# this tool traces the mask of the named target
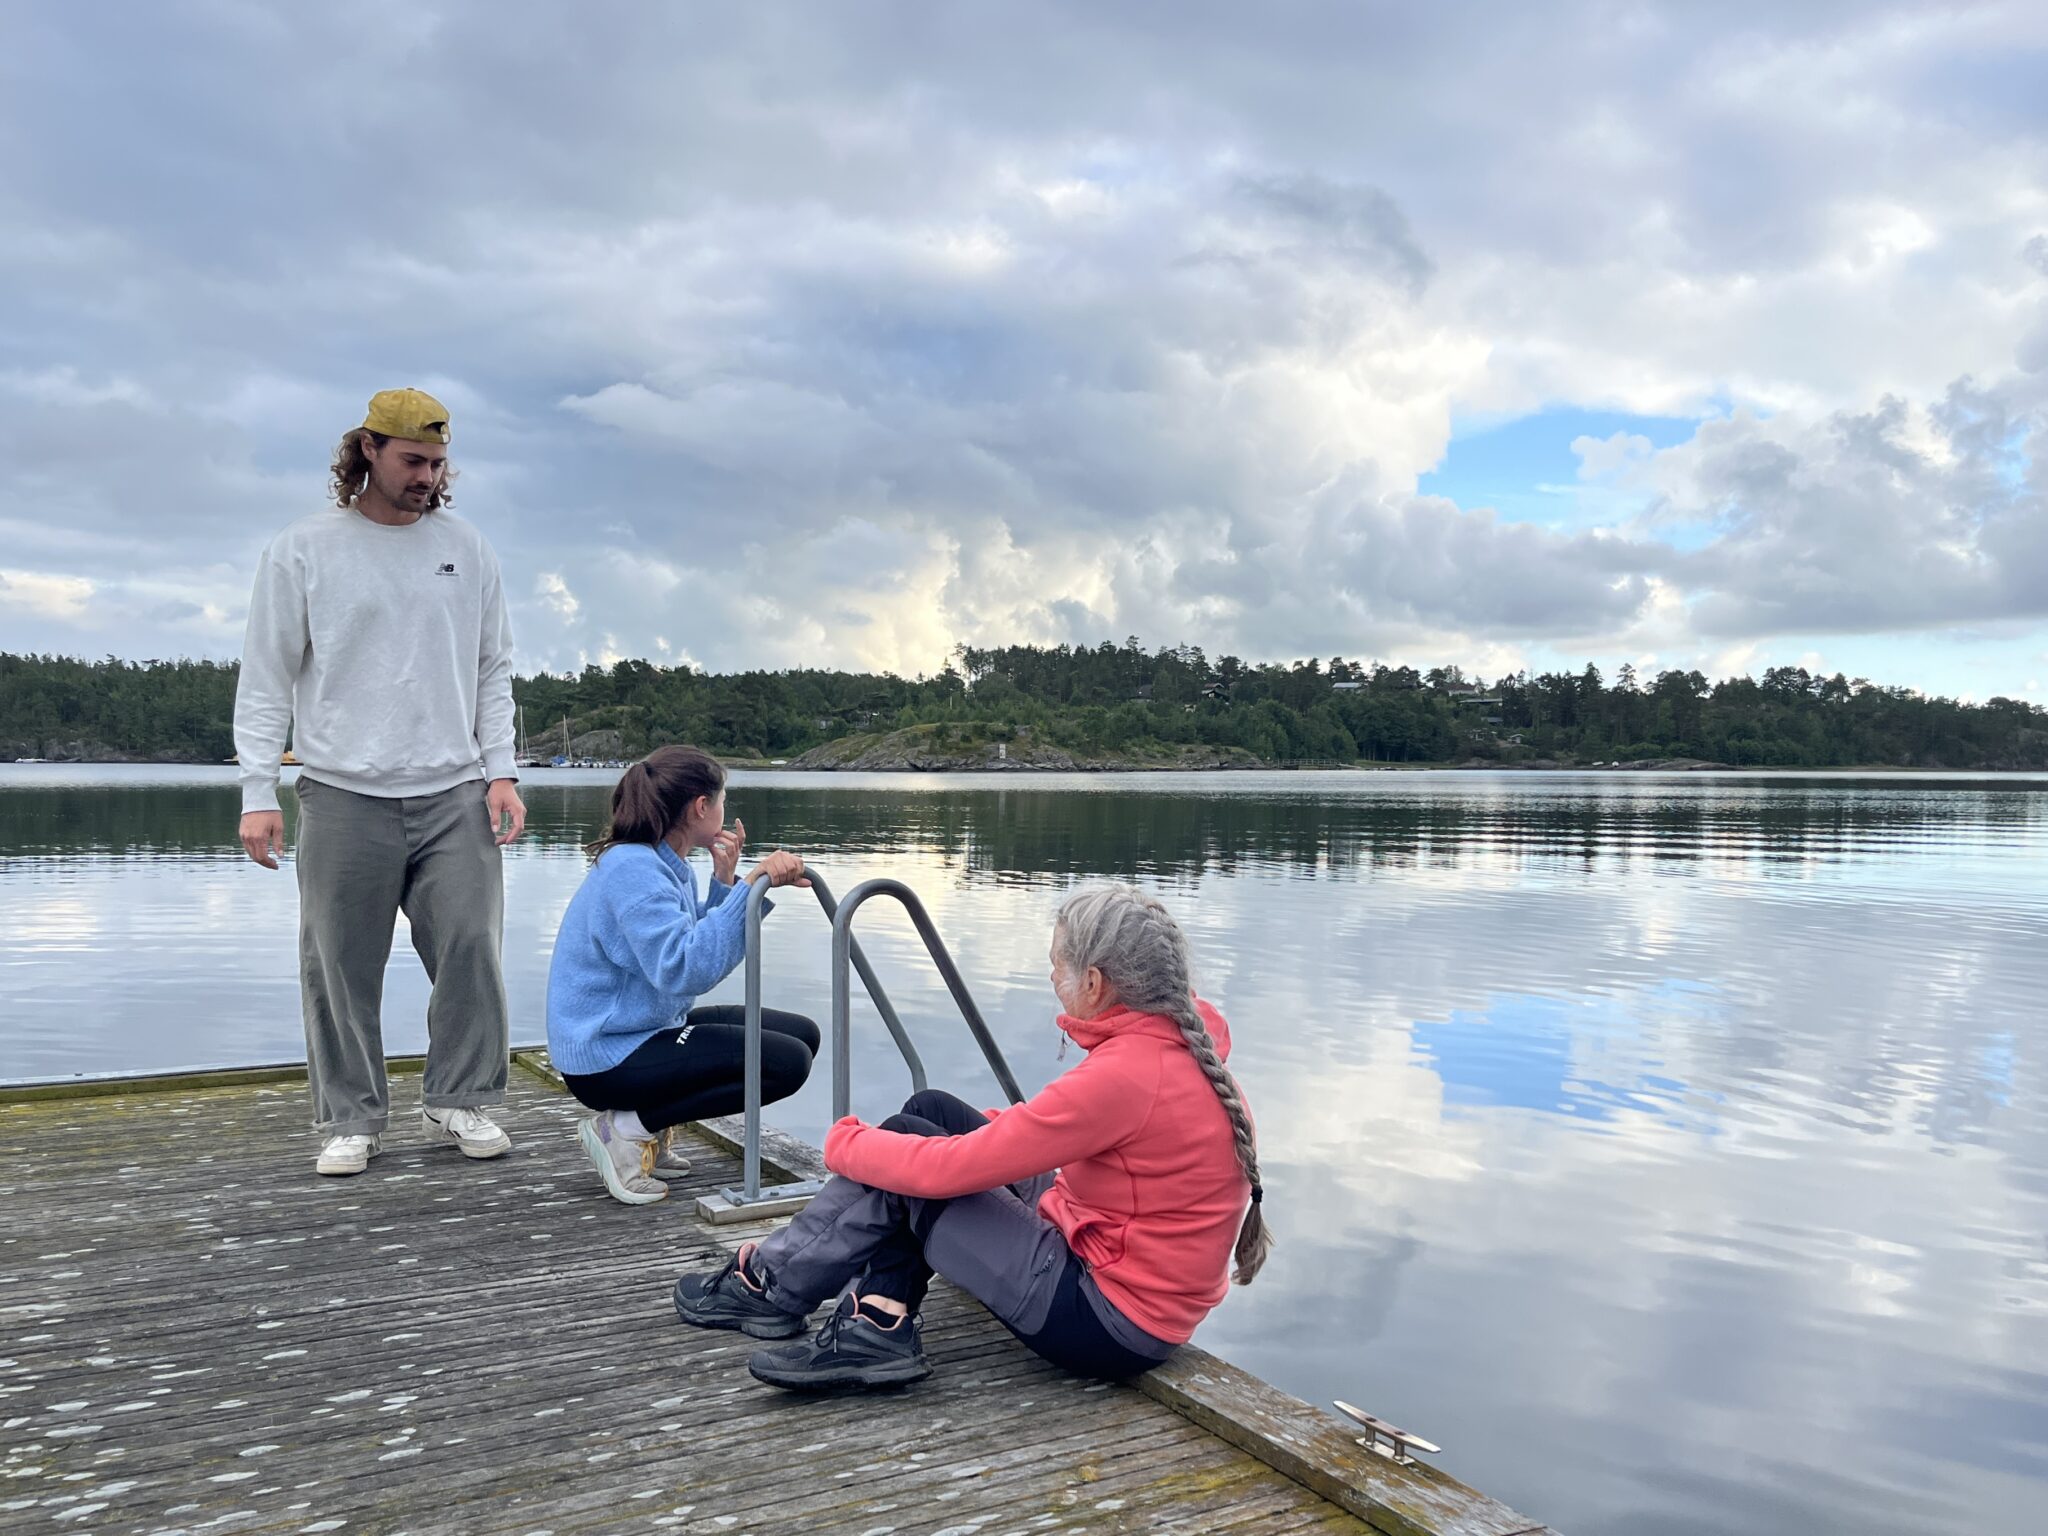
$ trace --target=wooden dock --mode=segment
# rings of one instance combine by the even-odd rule
[[[522,1056],[503,1119],[516,1144],[506,1159],[477,1163],[422,1139],[411,1079],[395,1078],[395,1129],[365,1175],[335,1181],[314,1176],[302,1069],[0,1091],[0,1532],[567,1535],[571,1532],[977,1536],[1051,1532],[1380,1532],[1387,1536],[1513,1536],[1545,1529],[1429,1468],[1405,1468],[1362,1450],[1340,1422],[1192,1348],[1132,1388],[1085,1384],[1044,1365],[962,1294],[938,1285],[926,1311],[933,1378],[900,1394],[806,1399],[759,1386],[743,1370],[754,1341],[680,1326],[667,1299],[673,1277],[763,1229],[699,1222],[693,1197],[738,1180],[727,1127],[709,1126],[691,1177],[659,1206],[629,1208],[608,1200],[572,1134],[578,1107],[548,1082],[544,1061]],[[767,1154],[793,1175],[813,1172],[816,1153],[778,1137]]]

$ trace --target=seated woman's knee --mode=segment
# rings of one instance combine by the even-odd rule
[[[881,1129],[906,1134],[930,1137],[946,1136],[950,1134],[941,1124],[913,1113],[906,1111],[888,1117],[879,1124]]]
[[[901,1113],[924,1120],[944,1124],[958,1111],[972,1108],[956,1096],[943,1090],[926,1088],[913,1093],[903,1104]]]

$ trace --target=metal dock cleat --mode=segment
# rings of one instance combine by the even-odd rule
[[[1415,1465],[1411,1450],[1431,1455],[1440,1454],[1441,1447],[1341,1400],[1335,1400],[1334,1406],[1343,1414],[1370,1431],[1369,1436],[1358,1437],[1358,1444],[1401,1465]]]

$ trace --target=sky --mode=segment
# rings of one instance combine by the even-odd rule
[[[1716,677],[1790,664],[1963,697],[2048,697],[2048,7],[2016,4],[1088,4],[552,6],[518,3],[71,5],[0,4],[0,650],[145,657],[238,655],[255,559],[277,529],[322,507],[327,461],[376,389],[415,384],[451,408],[457,513],[482,527],[502,562],[523,671],[637,656],[716,669],[823,665],[932,672],[955,644],[1184,642],[1258,661],[1318,656],[1504,670],[1697,667]]]

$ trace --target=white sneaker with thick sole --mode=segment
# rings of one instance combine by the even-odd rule
[[[669,1196],[669,1186],[654,1176],[658,1144],[655,1139],[637,1140],[618,1135],[607,1113],[579,1122],[578,1137],[603,1179],[608,1192],[619,1201],[629,1204],[653,1203]]]
[[[481,1110],[468,1108],[441,1110],[422,1107],[422,1125],[430,1138],[455,1146],[471,1159],[487,1159],[502,1156],[510,1150],[512,1144],[508,1135]]]
[[[356,1134],[332,1136],[323,1146],[316,1163],[317,1173],[327,1176],[349,1176],[364,1172],[369,1159],[380,1151],[380,1138],[373,1135]]]

